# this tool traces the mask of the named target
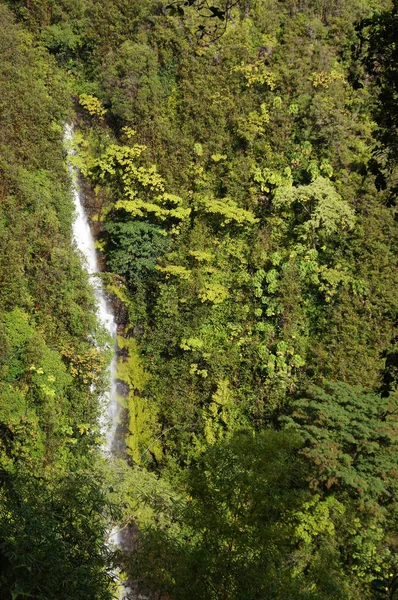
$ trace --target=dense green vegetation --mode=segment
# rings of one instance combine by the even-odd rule
[[[7,9],[0,6],[0,77],[1,99],[0,156],[0,246],[0,375],[0,595],[4,600],[26,598],[55,599],[111,598],[111,556],[104,544],[105,535],[115,511],[106,496],[99,456],[98,402],[95,394],[90,393],[90,384],[95,383],[100,391],[104,358],[88,338],[101,340],[102,333],[96,330],[92,293],[76,253],[71,247],[72,204],[62,145],[62,120],[71,116],[71,91],[56,63],[27,31],[15,25]]]
[[[111,598],[112,556],[104,541],[114,519],[135,530],[129,547],[118,554],[126,573],[154,595],[179,599],[356,600],[397,597],[397,511],[396,322],[397,60],[397,3],[380,0],[247,0],[215,3],[114,0],[17,1],[1,7],[1,119],[0,128],[1,210],[0,297],[1,373],[0,590],[6,599]],[[100,456],[98,420],[106,359],[96,347],[104,337],[95,322],[92,293],[70,240],[72,209],[62,143],[62,122],[73,117],[72,100],[77,117],[76,158],[90,196],[90,214],[98,230],[97,244],[105,259],[104,282],[122,317],[118,337],[118,379],[122,382],[127,461],[107,468]]]

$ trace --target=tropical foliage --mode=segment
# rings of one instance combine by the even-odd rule
[[[0,495],[0,590],[4,599],[112,598],[114,556],[105,543],[112,523],[118,519],[130,542],[116,557],[138,589],[150,597],[236,599],[365,600],[397,597],[397,537],[396,296],[397,84],[396,2],[385,0],[304,0],[174,1],[21,0],[1,4],[0,243]],[[118,318],[118,389],[126,444],[125,461],[106,465],[100,453],[100,395],[106,384],[106,340],[96,321],[92,292],[71,239],[72,208],[61,125],[76,114],[75,156],[104,268],[103,279]]]

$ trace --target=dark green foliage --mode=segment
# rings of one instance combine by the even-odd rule
[[[162,229],[150,224],[138,221],[131,221],[129,222],[113,222],[106,225],[105,230],[109,236],[108,251],[110,269],[115,272],[123,275],[132,286],[136,286],[143,282],[147,281],[153,274],[155,267],[160,256],[166,251],[170,244]]]
[[[387,158],[387,165],[398,161],[398,72],[396,67],[398,60],[398,43],[397,39],[398,17],[398,3],[394,0],[392,10],[384,11],[361,23],[361,49],[363,53],[365,67],[372,77],[377,101],[375,114],[379,129],[376,134],[380,143],[376,157],[384,167]]]
[[[109,55],[103,69],[102,75],[104,88],[112,106],[112,114],[125,122],[139,121],[152,118],[156,112],[158,104],[163,100],[164,92],[161,85],[157,55],[149,45],[142,43],[133,43],[126,40],[116,52]]]
[[[309,567],[306,579],[299,575],[293,576],[292,565],[297,561],[294,555],[296,545],[294,516],[309,496],[303,486],[303,466],[296,454],[301,442],[293,436],[269,431],[257,436],[244,434],[208,449],[188,475],[183,489],[188,501],[173,508],[174,527],[164,529],[152,527],[143,531],[131,557],[137,575],[160,592],[169,594],[176,599],[253,599],[267,598],[329,599],[346,597],[344,583],[338,580],[331,548],[328,556],[329,564],[321,573],[315,559]]]
[[[367,392],[360,388],[352,388],[342,383],[326,382],[322,387],[311,387],[308,396],[293,403],[291,416],[285,419],[286,425],[301,435],[307,444],[301,453],[312,463],[317,476],[313,481],[313,487],[332,489],[338,486],[340,492],[344,490],[362,503],[374,501],[384,505],[394,498],[396,490],[397,448],[398,425],[395,415],[395,407],[389,399],[383,399],[378,395]]]
[[[43,600],[67,600],[76,599],[111,600],[112,594],[106,591],[112,579],[110,572],[111,554],[102,542],[106,535],[109,505],[96,480],[96,472],[76,471],[69,476],[62,477],[55,483],[40,477],[20,473],[11,479],[3,471],[1,477],[1,488],[0,529],[1,535],[0,558],[2,565],[0,577],[0,595],[5,600],[28,597]]]
[[[392,392],[396,392],[398,383],[398,352],[397,341],[398,340],[394,339],[391,345],[391,347],[386,350],[384,355],[386,360],[384,369],[382,373],[382,382],[380,388],[381,393],[383,397],[388,397]]]
[[[29,165],[31,169],[62,169],[62,149],[59,143],[62,133],[59,122],[66,113],[69,102],[67,87],[53,61],[46,55],[43,49],[36,48],[31,35],[22,29],[15,29],[8,11],[1,4],[0,11],[0,21],[2,33],[0,41],[0,74],[1,88],[0,109],[2,116],[2,124],[0,134],[1,169],[19,164]]]

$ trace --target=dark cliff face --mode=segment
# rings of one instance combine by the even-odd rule
[[[116,322],[118,326],[118,332],[122,335],[126,335],[126,331],[130,323],[128,310],[126,305],[121,299],[114,295],[110,295],[110,298],[112,305]],[[132,333],[133,337],[135,334],[134,329],[133,327]]]

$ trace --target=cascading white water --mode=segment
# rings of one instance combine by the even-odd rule
[[[68,160],[68,167],[72,181],[72,188],[75,211],[75,218],[72,228],[73,239],[82,256],[83,264],[89,275],[97,303],[97,316],[99,321],[112,338],[116,347],[117,326],[111,308],[107,302],[105,292],[100,278],[96,276],[99,271],[94,239],[84,207],[82,194],[78,182],[78,170],[71,160]],[[109,369],[110,383],[109,392],[103,396],[104,409],[101,421],[101,429],[106,441],[104,448],[106,454],[111,455],[115,439],[120,407],[117,397],[116,388],[116,356],[114,353]],[[73,147],[73,136],[74,132],[73,125],[64,125],[64,144],[70,158],[75,154]],[[120,545],[120,535],[118,529],[114,529],[109,536],[109,544],[116,547]],[[119,593],[119,600],[127,599],[130,590],[126,584],[120,582],[120,586],[124,589]]]
[[[73,198],[76,216],[72,228],[73,239],[83,258],[83,264],[89,275],[97,303],[97,316],[99,321],[116,343],[117,328],[112,311],[107,302],[102,282],[96,275],[99,271],[94,240],[85,211],[79,186],[77,169],[70,160],[68,166],[72,181]],[[103,399],[104,404],[107,409],[101,422],[101,428],[106,440],[105,451],[111,454],[118,419],[119,407],[116,391],[116,357],[114,354],[110,366],[110,389]],[[73,144],[73,125],[65,125],[64,132],[64,143],[69,156],[74,155]],[[105,417],[108,412],[108,419]]]

